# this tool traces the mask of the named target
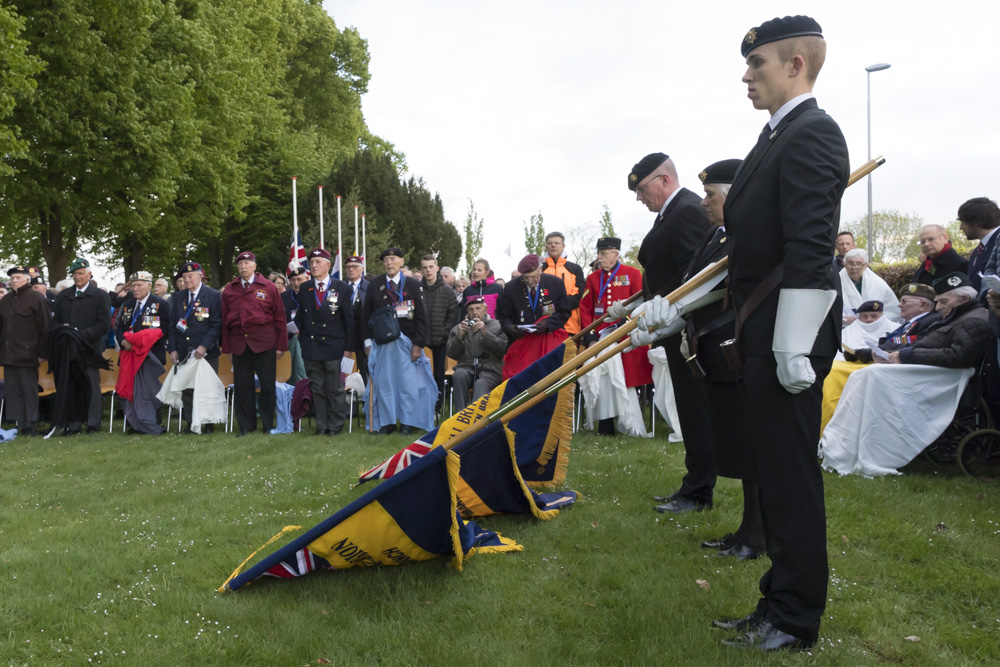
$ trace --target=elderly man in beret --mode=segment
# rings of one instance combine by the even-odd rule
[[[254,252],[244,251],[237,255],[237,277],[225,286],[222,296],[222,317],[221,350],[232,355],[234,379],[235,411],[240,430],[238,438],[256,430],[258,408],[264,433],[269,433],[275,425],[276,395],[276,362],[287,350],[288,340],[285,310],[277,287],[258,272]],[[259,398],[255,407],[256,389],[254,375],[259,379],[260,389]]]
[[[29,273],[22,265],[8,270],[10,278],[10,291],[0,299],[0,363],[3,367],[7,419],[16,423],[19,433],[26,436],[38,436],[38,372],[40,359],[48,357],[48,335],[51,317],[49,303],[43,295],[33,290],[29,284]]]
[[[733,364],[740,367],[749,441],[758,480],[770,568],[760,581],[761,597],[754,612],[742,618],[716,621],[714,626],[743,634],[723,641],[726,645],[764,651],[805,649],[815,644],[827,600],[828,569],[823,479],[816,458],[816,436],[820,427],[823,382],[839,346],[842,308],[830,257],[839,225],[839,205],[850,174],[847,144],[837,124],[819,108],[811,91],[825,60],[826,45],[819,24],[808,16],[775,18],[747,31],[740,43],[747,67],[742,79],[754,108],[767,111],[771,117],[735,176],[723,209],[729,241],[729,283],[737,317]]]
[[[73,285],[58,293],[54,309],[53,328],[50,332],[50,367],[54,373],[57,393],[53,411],[53,427],[47,438],[60,432],[64,435],[74,435],[81,432],[81,409],[86,408],[87,433],[98,432],[102,417],[102,403],[99,369],[108,367],[108,362],[102,355],[111,326],[111,310],[108,294],[93,282],[90,262],[84,258],[75,258],[70,268]],[[74,372],[82,367],[82,373]]]
[[[222,327],[222,298],[220,292],[203,283],[204,275],[201,265],[196,262],[185,262],[178,271],[184,282],[184,289],[176,292],[170,302],[170,318],[173,325],[168,328],[167,350],[173,364],[178,364],[188,359],[189,355],[194,359],[204,359],[218,374],[220,351],[219,341]],[[182,395],[183,415],[188,425],[187,430],[191,430],[191,425],[194,389],[184,389]],[[211,433],[214,427],[209,423],[202,428],[201,433]]]
[[[936,294],[931,286],[912,282],[901,289],[899,295],[899,306],[903,324],[893,329],[887,330],[881,337],[871,339],[877,341],[880,348],[885,351],[897,350],[916,341],[932,325],[941,319],[941,314],[936,311]],[[844,347],[853,349],[853,353],[845,349],[844,355],[847,361],[858,361],[871,364],[874,360],[871,349],[866,346],[853,346],[847,341],[845,328]]]
[[[153,279],[150,272],[138,271],[129,277],[133,296],[125,301],[115,314],[115,337],[121,352],[121,360],[116,391],[125,400],[125,415],[130,426],[137,432],[158,435],[166,431],[161,424],[160,401],[155,398],[160,386],[158,379],[165,369],[167,340],[172,324],[169,308],[165,300],[151,293]]]
[[[512,377],[562,343],[569,336],[563,327],[571,315],[570,301],[567,296],[563,280],[555,276],[544,273],[540,258],[534,254],[529,254],[520,260],[517,269],[520,275],[505,285],[497,302],[496,316],[505,335],[512,341],[504,361],[503,380]]]
[[[288,288],[281,292],[281,298],[286,316],[286,326],[292,324],[297,313],[301,306],[300,289],[311,277],[307,268],[301,265],[297,265],[288,271]],[[296,326],[288,326],[288,349],[286,353],[291,357],[291,373],[288,383],[294,385],[307,377],[302,354],[298,330]]]
[[[332,256],[325,248],[314,248],[308,256],[312,278],[299,289],[299,306],[294,321],[299,331],[299,337],[315,411],[316,435],[338,435],[347,417],[347,401],[341,377],[342,363],[346,355],[353,347],[354,326],[349,284],[330,276]]]
[[[876,356],[875,364],[861,368],[849,377],[831,420],[824,430],[821,446],[824,467],[842,474],[857,473],[867,476],[893,474],[934,441],[948,427],[966,385],[980,364],[991,340],[985,309],[978,303],[978,295],[965,274],[956,272],[940,278],[933,283],[940,320],[934,323],[915,341],[896,350]],[[912,415],[921,415],[922,419],[914,420]]]
[[[366,389],[369,430],[382,434],[392,434],[400,422],[402,434],[411,434],[415,428],[426,430],[433,428],[434,408],[438,393],[428,358],[422,353],[428,339],[428,320],[420,282],[414,278],[402,275],[403,253],[399,248],[386,248],[380,256],[385,273],[372,279],[368,286],[362,311],[362,334],[369,365],[370,381]]]
[[[465,408],[470,402],[492,391],[502,381],[503,358],[507,348],[508,340],[499,322],[488,315],[485,296],[475,295],[466,300],[466,317],[451,329],[447,345],[447,356],[457,361],[453,376],[453,407],[456,412]]]

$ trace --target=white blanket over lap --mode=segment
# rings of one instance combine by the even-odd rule
[[[207,424],[226,423],[227,407],[225,396],[225,387],[215,371],[206,359],[191,359],[183,364],[173,366],[167,374],[162,386],[156,397],[162,403],[178,410],[182,409],[182,392],[186,389],[193,389],[191,424],[191,429],[196,433],[202,433],[202,425]]]
[[[973,374],[973,369],[949,369],[924,365],[874,364],[850,374],[833,416],[819,441],[823,468],[843,474],[857,473],[868,477],[890,474],[902,474],[896,469],[907,464],[943,433],[953,418],[963,391]]]
[[[669,442],[680,442],[684,439],[681,430],[665,350],[660,347],[649,348],[647,355],[652,367],[652,376],[655,389],[654,404],[673,432],[668,437]]]
[[[592,429],[595,421],[617,417],[617,431],[631,436],[648,437],[635,389],[627,388],[621,355],[615,355],[593,370],[580,377],[578,381],[586,409],[586,426]]]

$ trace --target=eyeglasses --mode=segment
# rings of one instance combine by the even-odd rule
[[[867,265],[863,262],[844,262],[844,266],[848,268],[863,268]]]

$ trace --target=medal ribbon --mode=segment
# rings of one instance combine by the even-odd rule
[[[608,276],[607,281],[601,280],[600,286],[600,290],[597,295],[596,299],[596,303],[600,303],[606,289],[608,289],[621,267],[621,262],[618,262],[613,272]]]
[[[142,314],[145,308],[144,305],[142,309],[137,307],[133,315],[129,329],[133,329],[137,321]],[[138,307],[138,302],[137,305]]]
[[[537,315],[536,309],[540,294],[540,282],[539,285],[535,287],[535,297],[532,301],[531,294],[532,290],[528,288],[527,295],[527,299],[530,306],[533,314]]]

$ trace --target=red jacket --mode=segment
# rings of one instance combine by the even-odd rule
[[[222,319],[221,346],[222,352],[238,355],[243,354],[248,347],[256,353],[271,349],[287,351],[287,331],[285,310],[276,286],[257,272],[248,288],[244,288],[239,277],[225,286],[222,298]]]
[[[599,270],[590,274],[586,283],[586,289],[580,303],[581,324],[586,328],[595,320],[603,316],[614,302],[626,299],[637,293],[642,291],[642,273],[634,268],[619,262],[617,273]],[[652,383],[652,367],[648,360],[648,347],[644,346],[623,354],[622,359],[628,388]],[[612,325],[604,322],[594,330],[598,333]],[[602,282],[606,288],[601,292]],[[593,338],[588,343],[597,340]]]

